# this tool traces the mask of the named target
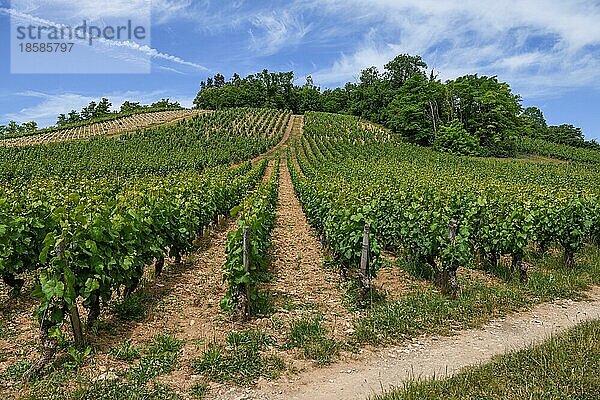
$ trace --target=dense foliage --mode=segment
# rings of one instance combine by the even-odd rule
[[[33,271],[35,278],[34,296],[40,300],[37,310],[44,348],[53,349],[52,340],[61,334],[60,325],[68,314],[74,322],[78,301],[88,310],[88,323],[92,325],[99,314],[101,305],[124,293],[129,294],[137,286],[146,266],[156,263],[156,272],[160,273],[165,257],[175,257],[176,261],[192,249],[195,239],[219,215],[228,214],[262,178],[266,167],[265,160],[252,167],[250,163],[228,166],[257,156],[279,142],[287,125],[289,113],[266,110],[241,109],[214,113],[177,124],[138,132],[120,139],[103,139],[64,144],[4,149],[0,155],[0,183],[2,187],[0,198],[0,276],[17,293],[23,284],[22,274]]]
[[[242,161],[250,156],[257,156],[280,141],[290,114],[266,109],[232,109],[211,114],[201,115],[169,125],[151,128],[116,138],[99,137],[88,141],[67,142],[14,148],[0,148],[0,180],[25,179],[34,177],[57,176],[68,178],[80,176],[101,177],[122,177],[154,175],[164,175],[174,171],[190,169],[201,170],[207,167]]]
[[[444,289],[451,293],[455,291],[455,275],[458,267],[480,263],[493,269],[502,256],[510,256],[515,269],[526,279],[527,265],[524,259],[526,249],[531,245],[543,252],[554,244],[563,248],[566,264],[573,266],[575,253],[597,236],[600,219],[600,179],[600,164],[543,163],[534,161],[467,158],[438,153],[412,145],[392,142],[352,117],[308,112],[306,116],[305,138],[297,148],[300,171],[293,170],[294,186],[311,222],[321,233],[345,268],[357,268],[360,257],[362,231],[365,224],[371,225],[372,260],[376,263],[381,247],[402,254],[411,262],[430,268]]]
[[[521,121],[523,135],[535,139],[539,139],[553,143],[566,145],[574,147],[585,148],[600,150],[600,145],[594,140],[586,141],[583,133],[581,129],[569,124],[564,124],[557,126],[548,126],[542,111],[535,107],[529,107],[524,109],[520,117]]]
[[[548,127],[541,111],[533,106],[522,110],[520,96],[512,93],[510,86],[494,77],[467,75],[443,83],[420,57],[403,54],[386,64],[382,73],[375,66],[362,70],[357,83],[348,83],[342,88],[321,90],[308,75],[305,85],[295,86],[293,72],[275,73],[266,70],[242,79],[237,73],[228,82],[221,73],[202,82],[194,103],[199,109],[217,109],[246,106],[274,107],[292,110],[296,113],[315,111],[351,114],[387,126],[413,143],[441,148],[455,154],[508,157],[515,154],[515,139],[526,136],[579,147],[600,148],[596,142],[586,142],[581,129],[568,125]],[[450,138],[444,128],[452,126]],[[455,129],[458,122],[462,129]]]
[[[228,284],[228,291],[221,303],[222,308],[229,311],[236,310],[239,317],[245,318],[249,315],[257,313],[260,302],[260,296],[257,290],[257,284],[265,281],[268,276],[268,257],[267,252],[271,243],[271,233],[275,222],[278,193],[279,171],[279,163],[277,163],[267,181],[258,186],[257,190],[237,207],[232,210],[232,215],[238,217],[237,228],[229,233],[226,246],[227,260],[223,268],[225,280]],[[246,271],[243,260],[244,245],[243,238],[245,229],[247,233],[247,245],[248,263]]]

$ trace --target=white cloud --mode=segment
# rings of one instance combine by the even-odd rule
[[[373,66],[380,68],[389,61],[397,54],[395,48],[389,45],[378,43],[375,37],[377,32],[371,30],[355,52],[349,55],[344,54],[329,68],[320,70],[312,74],[316,82],[326,83],[339,83],[349,81],[353,82],[358,81],[361,70]]]
[[[281,12],[273,12],[269,14],[260,13],[253,19],[252,23],[255,29],[250,30],[251,39],[250,50],[266,56],[275,54],[284,48],[288,48],[300,44],[306,35],[310,30],[310,25],[305,25],[301,18],[287,11]]]
[[[192,0],[130,0],[124,1],[102,0],[12,0],[11,7],[25,13],[42,15],[47,18],[66,22],[66,19],[73,20],[102,20],[119,19],[146,20],[150,22],[151,15],[155,23],[161,24],[188,15],[193,4]]]
[[[169,61],[174,63],[191,67],[201,70],[208,71],[209,69],[199,64],[184,60],[179,57],[164,53],[157,50],[146,45],[141,45],[137,43],[128,41],[113,41],[102,39],[98,39],[99,42],[110,47],[118,47],[125,48],[137,51],[155,59],[159,59]]]
[[[353,52],[340,54],[337,61],[313,75],[322,83],[341,83],[351,79],[359,73],[359,69],[370,65],[381,66],[396,55],[406,53],[422,55],[430,66],[443,73],[442,78],[449,79],[467,73],[480,73],[496,75],[516,86],[527,95],[544,95],[560,89],[592,85],[600,88],[600,23],[600,4],[594,1],[576,0],[567,2],[556,0],[510,0],[495,2],[468,0],[453,1],[415,0],[299,0],[304,5],[325,14],[338,22],[350,18],[352,23],[344,24],[347,36],[363,34],[364,39],[354,46]]]

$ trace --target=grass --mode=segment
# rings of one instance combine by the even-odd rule
[[[94,383],[88,387],[87,391],[80,396],[76,397],[76,400],[119,400],[123,399],[132,400],[145,400],[149,399],[156,400],[180,400],[183,398],[177,394],[168,386],[155,382],[151,385],[139,385],[128,382],[123,383],[119,380],[107,380]]]
[[[132,345],[131,339],[127,339],[122,344],[113,347],[109,350],[109,354],[113,357],[118,360],[125,361],[132,361],[141,358],[141,353],[140,349]]]
[[[298,348],[302,349],[303,355],[308,359],[314,360],[319,365],[327,365],[332,363],[339,354],[341,345],[334,340],[326,337],[326,330],[322,323],[322,316],[316,316],[311,318],[304,318],[292,322],[286,345],[287,348]]]
[[[23,360],[19,360],[9,366],[0,376],[0,382],[15,382],[21,380],[24,373],[28,370],[31,365],[31,363],[27,361]]]
[[[351,279],[346,282],[341,284],[341,286],[344,291],[342,299],[342,303],[348,310],[353,311],[360,309],[371,308],[377,305],[385,303],[385,295],[373,287],[365,294],[364,299],[359,298],[361,289],[357,280]]]
[[[110,304],[111,311],[120,319],[124,321],[134,321],[139,322],[144,320],[148,312],[148,296],[142,291],[139,292],[126,297],[119,301],[116,301]]]
[[[196,373],[201,374],[217,382],[232,382],[240,384],[249,384],[261,377],[276,379],[285,367],[283,360],[274,355],[264,354],[275,343],[272,338],[257,330],[248,330],[240,332],[231,332],[226,339],[226,345],[215,343],[210,343],[202,356],[193,361],[192,368]]]
[[[206,382],[201,382],[194,384],[191,388],[189,393],[192,398],[196,400],[201,400],[206,399],[210,391],[210,387],[208,383]]]
[[[141,358],[139,364],[132,368],[129,373],[130,380],[142,384],[160,375],[172,372],[176,366],[179,359],[184,342],[175,338],[170,335],[157,335],[148,345],[144,350]]]
[[[596,320],[582,324],[566,333],[552,338],[537,346],[524,350],[495,357],[491,362],[478,367],[471,367],[448,379],[440,380],[413,381],[405,384],[403,388],[375,398],[375,400],[444,399],[448,400],[461,399],[574,399],[600,399],[600,377],[597,373],[600,367],[600,321]]]
[[[22,399],[75,400],[119,400],[123,399],[134,400],[178,400],[183,398],[169,387],[156,381],[156,377],[171,372],[177,365],[184,342],[171,335],[161,335],[155,336],[143,349],[135,348],[128,339],[122,344],[111,349],[110,353],[113,357],[123,360],[130,361],[140,357],[139,362],[127,371],[119,372],[116,379],[101,380],[94,382],[91,378],[78,373],[76,369],[68,367],[66,362],[60,367],[56,368],[43,378],[27,387]],[[21,370],[24,366],[18,370],[22,376]]]
[[[488,286],[478,281],[462,279],[458,281],[462,291],[456,299],[449,298],[430,287],[417,290],[408,294],[401,299],[388,302],[374,308],[356,323],[354,337],[360,343],[380,344],[396,342],[425,333],[447,335],[457,330],[478,326],[485,322],[495,315],[503,314],[520,308],[527,304],[527,299],[519,290],[513,290],[505,285]]]
[[[0,339],[7,339],[9,336],[10,331],[9,330],[3,322],[0,322]]]
[[[577,265],[572,269],[568,269],[564,267],[562,255],[549,252],[536,261],[536,269],[530,273],[530,278],[527,287],[531,294],[539,298],[543,301],[553,300],[557,298],[563,298],[579,300],[585,297],[582,292],[590,288],[590,286],[600,284],[600,251],[599,247],[589,246],[582,250],[579,255]]]
[[[458,330],[479,327],[491,319],[538,303],[558,299],[580,300],[585,297],[585,291],[592,286],[600,283],[600,249],[593,247],[587,247],[580,253],[577,266],[573,269],[565,268],[560,254],[554,254],[550,252],[535,260],[526,285],[520,284],[517,276],[510,271],[510,266],[499,264],[491,273],[501,279],[488,282],[476,277],[470,276],[459,279],[460,293],[455,299],[443,296],[430,282],[405,294],[402,298],[377,304],[361,316],[356,322],[353,338],[357,343],[382,344],[396,343],[423,334],[449,335]],[[429,278],[429,273],[412,264],[404,262],[399,264],[415,279]]]

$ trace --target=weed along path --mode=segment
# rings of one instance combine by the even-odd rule
[[[588,293],[589,301],[576,302],[563,300],[552,303],[539,304],[528,311],[510,315],[505,318],[493,320],[481,329],[466,330],[452,337],[438,337],[434,336],[415,339],[406,345],[388,348],[373,352],[365,351],[357,361],[336,364],[328,369],[315,370],[299,376],[297,380],[289,380],[252,393],[246,398],[261,399],[297,399],[342,400],[359,399],[364,400],[370,396],[392,388],[412,378],[445,377],[453,374],[465,367],[489,361],[493,356],[525,348],[548,338],[587,320],[600,318],[600,288],[596,288]]]

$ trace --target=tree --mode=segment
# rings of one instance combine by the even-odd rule
[[[403,86],[399,88],[394,99],[386,108],[386,124],[394,131],[400,133],[413,142],[423,145],[430,145],[434,138],[433,126],[427,114],[427,110],[429,102],[428,89],[428,83],[423,75],[417,74],[408,79]]]
[[[224,85],[225,87],[225,77],[221,74],[216,74],[214,77],[214,84],[216,88],[222,88]]]
[[[26,133],[29,133],[34,132],[38,129],[38,125],[35,121],[32,121],[24,123],[21,126],[21,130]]]
[[[8,124],[6,128],[7,133],[11,135],[16,134],[19,132],[19,126],[16,122],[11,120]]]
[[[97,105],[95,101],[91,101],[88,106],[83,108],[81,111],[80,115],[82,119],[87,120],[91,119],[95,117],[96,117],[97,113],[96,108],[97,110]]]
[[[427,146],[432,144],[435,138],[440,123],[440,105],[443,101],[444,95],[444,86],[439,82],[435,81],[428,81],[425,75],[418,73],[413,75],[397,90],[394,99],[386,108],[386,125],[396,132],[401,133],[412,142]]]
[[[320,88],[314,85],[313,80],[311,76],[307,76],[305,85],[300,88],[297,92],[299,97],[299,104],[298,108],[300,113],[304,113],[306,111],[321,111],[322,109]]]
[[[564,124],[557,126],[550,126],[548,129],[548,140],[552,141],[556,143],[564,144],[578,147],[582,147],[585,143],[585,139],[581,128],[576,127],[572,125]]]
[[[482,150],[487,155],[509,156],[514,150],[513,140],[517,133],[519,126],[519,116],[521,112],[520,97],[512,93],[509,85],[503,82],[499,82],[495,76],[491,77],[472,75],[467,75],[447,83],[447,104],[449,111],[448,115],[449,120],[458,119],[466,130],[478,138]]]
[[[60,114],[57,119],[57,121],[56,125],[60,127],[68,124],[67,116],[64,114]]]
[[[321,106],[323,111],[331,113],[347,113],[349,100],[348,93],[344,89],[340,88],[336,88],[332,90],[328,89],[324,90],[321,94]]]
[[[520,117],[523,134],[530,137],[537,138],[547,139],[548,135],[548,126],[542,111],[538,108],[534,107],[526,107],[523,111]]]
[[[127,113],[134,112],[142,108],[144,108],[139,104],[141,103],[137,102],[124,101],[120,108],[119,112],[122,113]]]
[[[384,67],[386,71],[384,75],[385,79],[389,81],[392,88],[397,89],[404,85],[404,83],[416,74],[421,74],[425,75],[427,67],[427,65],[420,56],[412,56],[407,54],[403,54],[398,56],[393,60],[388,63]]]
[[[463,127],[461,122],[457,120],[453,120],[447,125],[440,127],[439,131],[433,143],[433,148],[436,150],[458,155],[478,155],[480,152],[479,140],[476,136],[466,131]]]
[[[361,71],[360,82],[358,85],[347,85],[346,88],[352,91],[351,112],[354,114],[377,123],[385,123],[386,119],[385,107],[392,101],[394,94],[388,81],[381,75],[376,67],[371,67]]]
[[[94,115],[94,118],[101,117],[110,114],[110,108],[112,107],[112,103],[106,98],[102,98],[100,102],[98,104],[95,109]]]
[[[68,123],[75,123],[81,121],[81,118],[78,112],[74,110],[71,110],[68,114]]]

